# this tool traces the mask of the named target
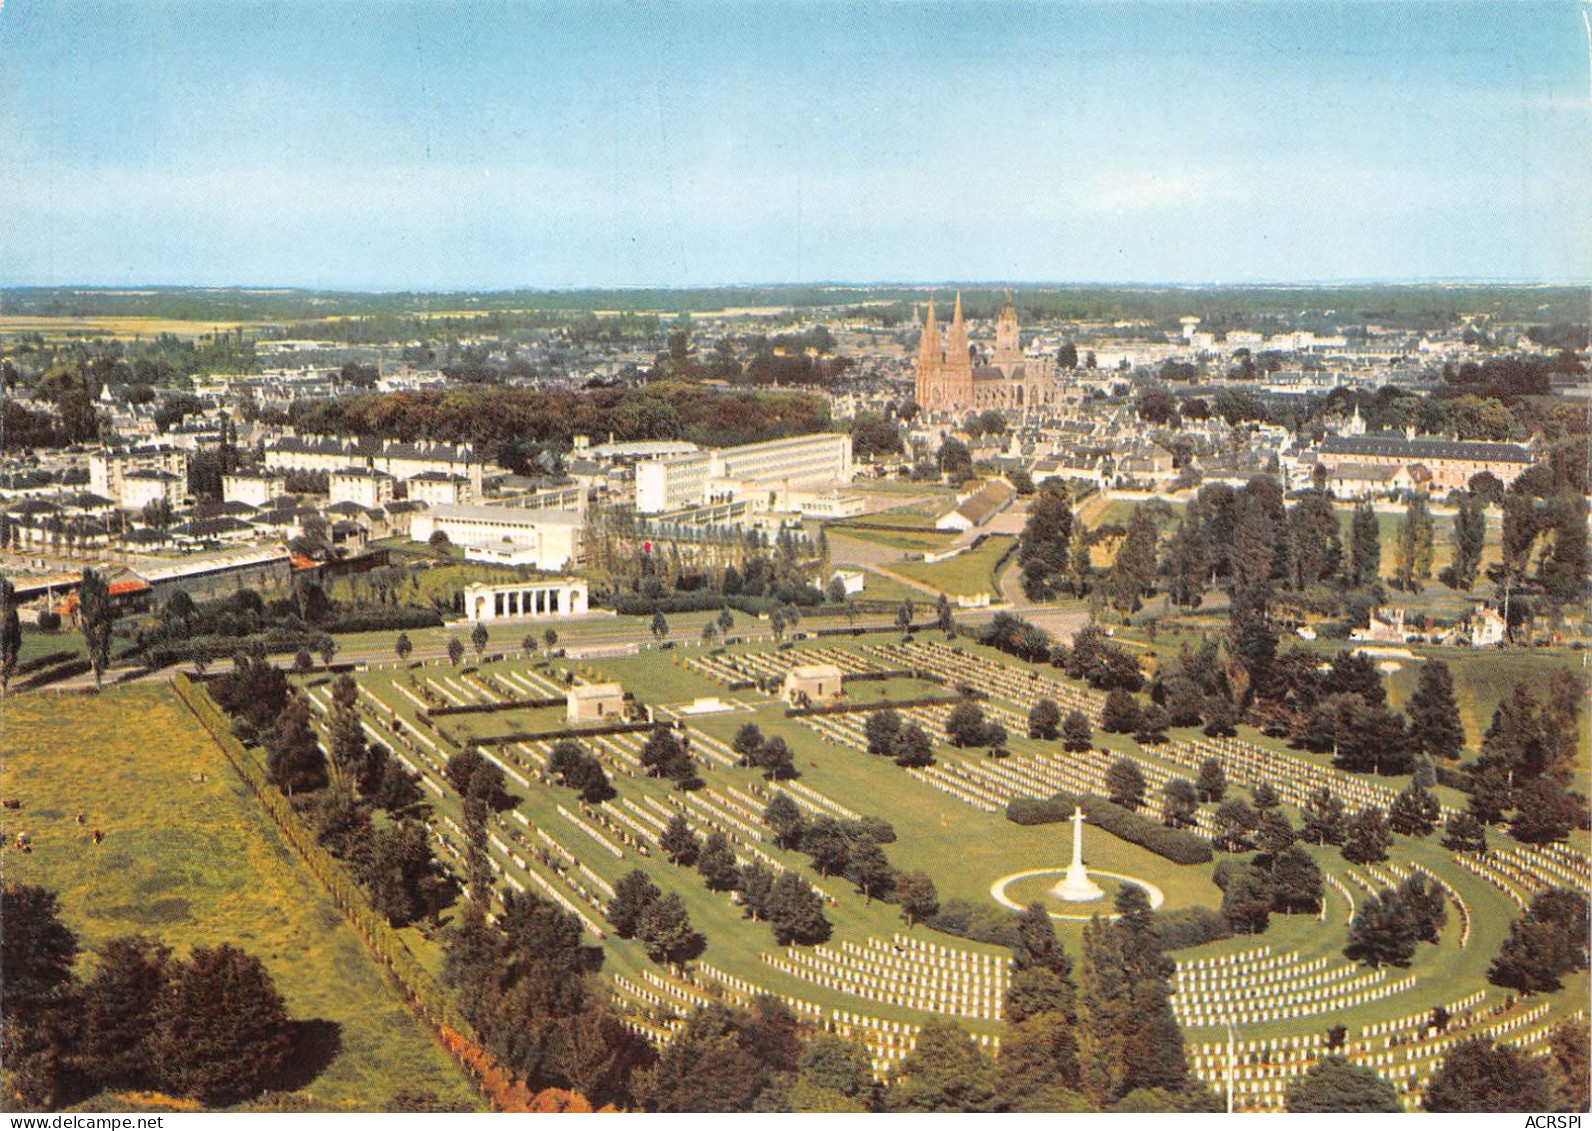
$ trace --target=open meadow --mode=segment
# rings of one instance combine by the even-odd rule
[[[5,879],[38,884],[59,893],[63,917],[87,952],[113,937],[137,932],[157,936],[180,954],[195,945],[234,943],[263,960],[295,1021],[314,1022],[318,1041],[301,1056],[296,1078],[283,1081],[287,1104],[314,1110],[381,1110],[399,1090],[427,1089],[452,1109],[475,1110],[479,1105],[463,1075],[406,1006],[317,881],[291,852],[213,740],[168,688],[140,685],[93,696],[11,695],[0,708],[0,794],[22,801],[20,812],[6,812]],[[19,831],[32,837],[32,851],[24,854],[9,845]],[[98,847],[89,840],[93,828],[106,833]]]

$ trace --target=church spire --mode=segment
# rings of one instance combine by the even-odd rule
[[[928,303],[926,319],[921,338],[919,356],[920,364],[931,365],[938,365],[941,360],[939,334],[935,316],[934,302],[931,295]]]
[[[969,344],[963,318],[962,304],[960,292],[957,292],[952,322],[947,336],[946,351],[947,362],[956,365],[965,365],[969,363]]]

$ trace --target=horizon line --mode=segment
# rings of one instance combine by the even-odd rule
[[[1203,280],[1018,280],[1008,279],[884,280],[741,281],[661,284],[657,283],[518,284],[467,287],[449,286],[431,289],[409,285],[374,286],[328,285],[277,282],[233,283],[79,282],[64,283],[0,282],[0,292],[29,290],[111,292],[144,291],[281,292],[362,295],[500,295],[524,293],[571,294],[605,291],[723,291],[743,289],[766,290],[805,288],[927,290],[958,288],[979,289],[1006,287],[1072,289],[1094,288],[1206,290],[1248,288],[1277,289],[1440,286],[1463,287],[1495,286],[1525,288],[1592,288],[1592,276],[1577,278],[1529,278],[1501,276],[1392,276],[1325,279],[1274,279],[1235,281]]]

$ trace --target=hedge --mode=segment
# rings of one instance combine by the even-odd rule
[[[428,707],[425,713],[432,717],[439,717],[513,710],[540,709],[564,706],[566,701],[562,698],[522,698],[494,702],[446,706]]]
[[[941,696],[926,696],[904,700],[891,700],[883,699],[862,703],[849,703],[807,707],[803,708],[791,707],[786,710],[785,718],[797,717],[877,711],[885,709],[903,710],[917,707],[961,703],[961,698]]]
[[[1022,826],[1032,826],[1062,822],[1070,819],[1080,803],[1076,797],[1063,793],[1059,793],[1047,799],[1024,797],[1015,798],[1008,803],[1005,812],[1006,819]]]
[[[382,631],[396,631],[444,626],[443,616],[434,609],[404,606],[351,610],[325,622],[320,629],[330,634]]]
[[[1082,806],[1088,819],[1097,826],[1121,839],[1137,845],[1179,864],[1205,864],[1214,858],[1209,843],[1186,831],[1170,828],[1100,797],[1090,796],[1083,799]]]
[[[36,657],[28,661],[18,664],[14,670],[14,675],[26,675],[50,666],[74,659],[78,653],[71,650],[53,652]]]
[[[87,659],[76,659],[34,674],[17,685],[16,690],[27,690],[45,686],[54,682],[84,674],[92,670],[92,663]]]
[[[1186,948],[1232,937],[1232,928],[1227,919],[1218,912],[1206,907],[1196,906],[1158,913],[1158,921],[1163,947],[1168,950]]]

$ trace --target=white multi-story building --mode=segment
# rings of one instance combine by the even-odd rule
[[[126,511],[139,511],[152,502],[164,500],[174,509],[181,506],[186,487],[186,477],[168,471],[144,468],[128,471],[122,476],[119,506]]]
[[[375,509],[392,500],[395,492],[395,479],[387,473],[364,468],[354,467],[332,472],[328,478],[330,503],[351,502],[368,509]]]
[[[90,489],[94,494],[115,501],[125,509],[135,509],[124,499],[123,482],[128,474],[137,471],[162,471],[184,479],[187,471],[187,453],[170,446],[160,446],[117,451],[103,451],[94,453],[89,457]]]
[[[671,456],[640,463],[636,468],[636,509],[642,513],[660,513],[713,502],[745,499],[761,509],[791,509],[790,492],[851,483],[854,471],[850,436],[842,433],[820,433],[742,446]]]
[[[433,506],[459,504],[474,501],[469,479],[461,475],[429,471],[406,480],[407,498]]]
[[[285,494],[285,476],[267,471],[242,471],[222,476],[223,498],[224,502],[240,502],[256,508],[264,508],[270,500]]]
[[[414,515],[410,529],[411,540],[426,542],[438,531],[443,532],[451,543],[466,546],[516,546],[534,551],[534,565],[539,569],[552,571],[575,568],[583,564],[584,557],[582,540],[584,516],[577,512],[489,506],[477,504],[455,504],[439,506]]]

